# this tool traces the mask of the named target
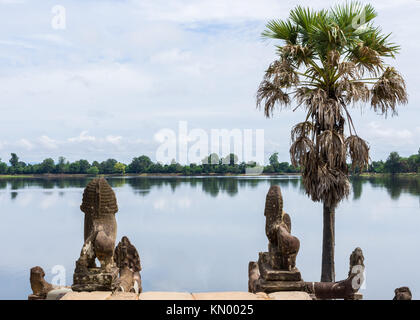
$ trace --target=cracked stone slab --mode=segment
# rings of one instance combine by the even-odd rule
[[[112,292],[108,291],[103,291],[83,292],[73,292],[75,291],[67,293],[59,300],[106,300],[111,297]]]
[[[267,300],[268,298],[267,294],[266,294],[262,292],[255,294],[247,292],[210,292],[206,293],[193,293],[192,296],[193,296],[195,300]]]
[[[139,295],[139,300],[194,300],[192,295],[191,293],[183,292],[144,292]]]
[[[312,300],[312,299],[308,293],[299,291],[290,291],[288,292],[284,291],[282,292],[276,292],[268,294],[269,299],[272,300]]]
[[[116,292],[112,294],[107,300],[139,300],[139,295],[135,293],[129,292]]]

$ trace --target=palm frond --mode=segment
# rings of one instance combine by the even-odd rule
[[[291,135],[291,141],[294,142],[298,139],[302,137],[306,137],[309,138],[309,137],[313,132],[315,128],[314,127],[313,123],[309,121],[307,121],[299,123],[292,128]]]
[[[264,113],[267,118],[271,117],[273,113],[274,109],[276,105],[282,106],[286,106],[290,104],[290,99],[289,95],[282,90],[282,88],[276,85],[272,82],[267,80],[263,80],[260,85],[257,92],[257,108],[261,108],[263,103],[264,107]]]
[[[369,163],[369,147],[366,141],[365,141],[356,135],[353,135],[346,138],[345,144],[352,163],[352,169],[355,169],[357,167],[361,169],[367,168]]]
[[[402,76],[392,67],[388,67],[383,74],[375,84],[371,91],[371,105],[374,111],[386,115],[391,111],[392,115],[398,114],[396,108],[397,104],[406,104],[408,101],[408,99],[405,82]]]
[[[298,28],[289,21],[277,20],[272,20],[267,23],[266,27],[267,29],[262,33],[262,37],[264,38],[284,40],[288,44],[296,45],[298,36]]]

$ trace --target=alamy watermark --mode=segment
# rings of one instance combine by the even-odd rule
[[[62,30],[66,29],[66,10],[64,6],[60,5],[56,5],[52,7],[51,12],[53,15],[53,17],[51,21],[51,27],[56,30]]]
[[[172,129],[165,128],[159,131],[155,134],[155,139],[160,145],[156,151],[156,160],[160,163],[171,163],[175,162],[184,164],[189,163],[219,165],[228,165],[232,163],[229,155],[234,154],[234,163],[247,163],[246,174],[259,174],[263,172],[264,156],[264,129],[211,129],[209,132],[201,128],[196,128],[189,130],[187,121],[180,121],[178,124],[178,132]],[[221,160],[218,159],[221,154]]]
[[[62,265],[54,265],[51,270],[51,273],[54,275],[51,282],[53,284],[51,285],[62,287],[66,286],[66,270],[64,266]]]

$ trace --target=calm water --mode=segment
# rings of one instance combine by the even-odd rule
[[[141,255],[143,285],[144,291],[247,291],[247,269],[249,260],[257,260],[259,251],[266,250],[267,242],[264,229],[264,208],[265,196],[270,186],[275,184],[281,186],[286,210],[292,217],[292,233],[301,239],[301,249],[296,263],[305,281],[320,281],[322,227],[322,205],[311,202],[305,195],[298,177],[261,177],[175,178],[113,178],[107,179],[116,192],[119,208],[117,215],[118,240],[124,235],[128,236]],[[358,245],[364,250],[366,269],[366,288],[361,291],[367,299],[392,299],[394,288],[407,285],[411,288],[414,298],[420,298],[420,250],[418,246],[420,238],[420,181],[416,179],[358,179],[352,181],[353,191],[348,200],[343,201],[336,213],[336,268],[337,280],[345,278],[348,271],[349,255]],[[65,266],[67,285],[71,285],[75,261],[79,255],[83,240],[83,214],[80,210],[83,189],[89,179],[24,179],[0,180],[0,204],[2,221],[0,225],[0,299],[26,299],[30,292],[29,269],[37,265],[43,266],[49,282],[52,278],[51,268],[55,265]]]

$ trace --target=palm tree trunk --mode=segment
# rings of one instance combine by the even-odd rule
[[[327,204],[324,201],[323,208],[323,237],[322,260],[322,267],[321,282],[334,282],[335,280],[334,250],[335,242],[335,206]]]

